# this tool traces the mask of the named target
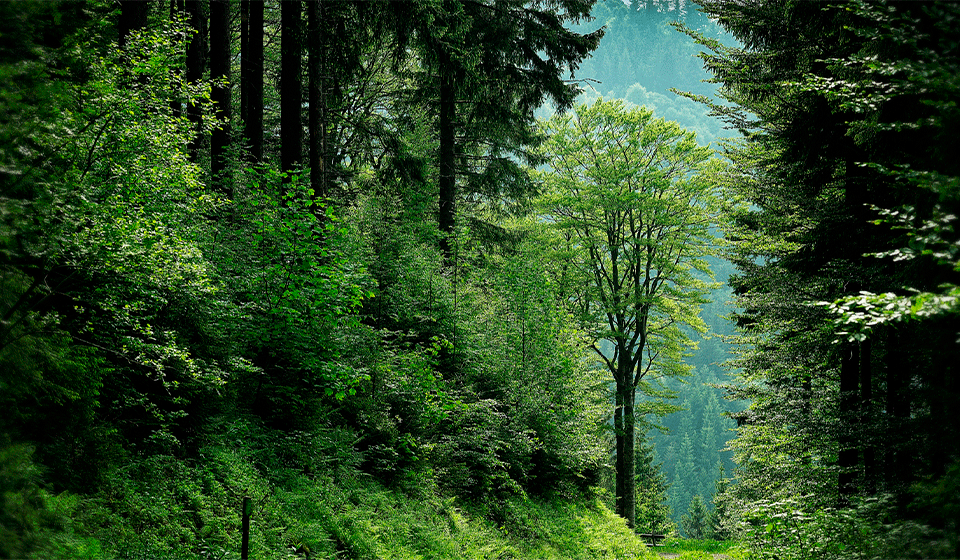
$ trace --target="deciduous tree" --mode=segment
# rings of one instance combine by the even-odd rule
[[[572,115],[559,115],[542,125],[547,138],[540,151],[546,162],[544,168],[534,173],[546,192],[539,202],[541,218],[552,225],[578,275],[570,296],[576,303],[576,313],[590,337],[593,350],[611,374],[616,384],[615,424],[617,444],[617,485],[618,511],[633,526],[635,519],[635,427],[648,414],[663,414],[670,409],[660,398],[669,394],[658,381],[687,374],[682,358],[690,343],[685,329],[704,330],[698,314],[710,274],[703,259],[714,251],[709,229],[718,217],[715,175],[719,162],[711,159],[712,150],[697,145],[694,135],[642,108],[627,109],[622,103],[599,100],[591,106],[578,106]],[[637,404],[637,392],[652,398]]]

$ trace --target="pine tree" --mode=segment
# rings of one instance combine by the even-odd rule
[[[709,513],[700,495],[695,495],[691,500],[686,514],[681,519],[681,527],[683,532],[688,538],[695,539],[704,539],[709,535],[710,525]]]
[[[715,483],[715,488],[711,500],[713,508],[708,517],[709,530],[707,537],[718,540],[729,540],[734,537],[735,533],[733,513],[733,509],[730,502],[731,498],[728,494],[730,480],[726,478],[726,473],[722,461],[718,461],[717,466],[718,476]]]
[[[636,453],[636,490],[637,494],[636,507],[636,529],[640,532],[659,534],[666,534],[671,532],[675,526],[670,517],[670,508],[666,503],[668,486],[660,465],[654,463],[653,449],[648,437],[637,446]]]

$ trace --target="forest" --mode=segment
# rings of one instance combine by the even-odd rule
[[[17,0],[0,5],[0,559],[641,559],[669,553],[681,559],[960,558],[960,331],[960,3],[942,1],[854,0]]]

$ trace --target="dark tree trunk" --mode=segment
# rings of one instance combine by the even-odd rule
[[[250,0],[241,0],[239,4],[240,25],[239,42],[239,46],[241,55],[239,85],[239,117],[244,136],[246,135],[245,126],[249,117],[249,98],[246,84],[249,78],[249,62],[248,58],[249,54],[250,24]]]
[[[886,483],[887,489],[897,493],[912,483],[910,462],[913,452],[906,443],[909,438],[908,422],[911,413],[910,390],[910,370],[907,364],[900,327],[892,327],[888,338],[886,364],[886,407],[889,427],[885,458]]]
[[[264,4],[262,0],[242,0],[241,7],[242,13],[247,13],[247,22],[241,46],[241,76],[240,85],[242,125],[246,142],[249,147],[249,160],[253,163],[259,163],[263,158],[263,64],[264,60],[263,35]]]
[[[869,339],[861,343],[860,380],[860,402],[861,410],[860,417],[861,429],[865,434],[865,439],[863,443],[863,458],[864,490],[867,494],[871,494],[875,491],[877,474],[876,469],[876,439],[873,399],[872,358],[872,345]]]
[[[623,506],[624,504],[624,474],[625,472],[623,459],[624,455],[624,404],[623,399],[624,392],[622,379],[617,375],[616,382],[614,421],[616,449],[615,466],[615,512],[623,518],[624,514]]]
[[[301,18],[301,1],[284,1],[279,3],[281,8],[281,76],[280,80],[281,136],[281,171],[291,174],[301,166],[302,158],[302,129],[301,116],[302,94],[301,66],[302,42],[300,30]],[[290,182],[288,177],[284,182]]]
[[[146,27],[148,21],[150,2],[147,0],[120,0],[120,15],[118,23],[118,44],[121,49],[126,45],[127,39],[131,32]]]
[[[635,430],[636,426],[635,411],[635,399],[636,389],[634,383],[633,369],[631,365],[633,355],[630,351],[627,342],[623,341],[619,350],[615,366],[617,370],[614,374],[616,386],[615,430],[617,443],[616,474],[616,513],[625,519],[629,527],[634,528],[636,519],[636,481]]]
[[[185,7],[189,19],[188,23],[195,32],[191,37],[187,49],[186,72],[186,80],[190,83],[196,83],[202,81],[207,68],[207,22],[203,0],[186,0]],[[187,107],[187,115],[195,130],[195,135],[189,146],[190,159],[195,162],[199,161],[203,143],[203,137],[201,133],[203,122],[201,107],[195,103],[189,103]]]
[[[443,54],[439,68],[439,196],[438,223],[440,235],[440,248],[446,264],[450,266],[454,263],[453,247],[455,232],[456,200],[456,139],[455,134],[456,112],[455,83],[449,55]]]
[[[179,91],[175,91],[170,103],[171,113],[175,118],[181,117],[183,113],[183,106]],[[170,0],[170,18],[172,22],[182,15],[185,11],[184,0]],[[184,47],[178,40],[178,50]],[[171,76],[177,72],[175,69],[171,69]]]
[[[635,399],[636,389],[632,382],[632,375],[628,372],[624,396],[624,421],[623,468],[623,511],[622,515],[626,520],[628,527],[634,528],[636,523],[636,461],[635,448],[636,438]]]
[[[846,342],[841,350],[840,371],[840,399],[839,408],[840,424],[838,464],[839,471],[838,480],[838,490],[841,506],[846,506],[848,502],[847,498],[855,492],[856,469],[859,456],[853,432],[857,413],[860,353],[858,342]]]
[[[210,58],[211,80],[223,83],[212,88],[211,97],[215,104],[216,115],[220,124],[211,133],[211,169],[214,183],[224,195],[232,196],[229,177],[227,176],[228,162],[227,152],[231,141],[231,130],[230,126],[231,114],[231,55],[230,0],[211,0],[210,9],[210,33],[211,41]]]
[[[309,63],[308,109],[309,133],[309,166],[311,170],[311,185],[316,199],[324,200],[329,194],[326,154],[326,135],[328,124],[327,119],[324,81],[327,70],[325,53],[327,38],[325,32],[326,28],[324,4],[323,0],[308,1],[308,41]]]

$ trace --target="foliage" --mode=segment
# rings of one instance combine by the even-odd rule
[[[697,146],[693,134],[672,123],[653,118],[649,109],[626,109],[623,103],[599,100],[591,106],[579,105],[572,116],[558,115],[541,125],[548,137],[541,148],[547,166],[533,174],[545,186],[536,220],[547,223],[564,264],[561,279],[577,323],[586,332],[590,346],[616,383],[614,425],[617,442],[617,494],[619,512],[634,523],[634,431],[637,424],[645,425],[647,415],[662,416],[675,409],[664,401],[672,395],[663,380],[687,375],[688,367],[682,360],[690,343],[685,329],[704,331],[698,312],[708,285],[701,277],[710,275],[704,260],[713,250],[708,228],[717,215],[714,176],[721,164],[710,158],[711,150]],[[649,398],[637,401],[637,391]]]
[[[687,512],[681,519],[681,527],[684,534],[688,537],[694,539],[703,539],[710,535],[710,513],[707,509],[701,496],[697,495],[691,499]]]
[[[857,503],[855,508],[838,509],[830,508],[812,509],[799,500],[761,502],[756,512],[745,517],[747,527],[745,538],[752,554],[760,558],[862,558],[948,556],[954,552],[948,541],[928,526],[911,523],[891,523],[896,511],[888,495],[877,498],[868,498]]]
[[[267,92],[263,159],[250,169],[239,141],[227,155],[229,172],[212,179],[206,136],[243,123],[216,120],[223,112],[209,99],[212,86],[230,92],[222,81],[187,75],[186,44],[203,44],[202,34],[154,3],[63,2],[4,4],[0,51],[0,139],[0,404],[6,412],[0,421],[3,544],[11,555],[66,558],[236,557],[240,502],[249,495],[256,503],[251,544],[254,557],[425,557],[642,558],[649,552],[591,493],[607,458],[604,419],[608,391],[600,369],[584,359],[585,331],[571,316],[568,262],[551,258],[553,236],[540,224],[507,222],[495,199],[504,193],[517,208],[531,191],[516,158],[540,140],[531,112],[546,96],[565,106],[578,89],[559,74],[575,68],[602,34],[561,30],[562,22],[584,17],[592,3],[494,3],[501,13],[482,3],[350,3],[333,9],[324,33],[335,76],[325,76],[324,135],[330,192],[314,192],[298,175],[276,172],[275,107],[291,99],[289,91]],[[442,44],[469,78],[470,90],[459,91],[458,146],[455,162],[466,196],[452,241],[457,257],[445,263],[436,245],[443,233],[436,220],[438,123],[432,114],[436,44],[407,49],[410,32]],[[446,21],[446,27],[374,15],[388,4]],[[261,80],[270,83],[278,68],[276,42],[269,42]],[[672,126],[658,121],[657,131],[674,134],[693,155],[707,155]],[[248,44],[235,45],[231,60],[246,60]],[[130,8],[146,17],[130,28]],[[662,169],[649,175],[657,183],[669,173]],[[682,340],[668,325],[664,340]],[[448,12],[457,4],[473,17]],[[652,510],[662,520],[661,499]]]
[[[884,524],[907,531],[923,518],[905,506],[918,497],[913,479],[943,476],[956,453],[957,423],[946,411],[957,395],[950,379],[956,367],[955,259],[955,158],[944,155],[956,142],[948,131],[956,119],[956,30],[956,6],[853,0],[829,6],[787,2],[739,3],[704,0],[703,8],[743,44],[728,47],[693,30],[687,31],[712,51],[701,56],[720,84],[719,102],[702,99],[745,138],[725,145],[733,166],[725,177],[733,218],[727,234],[734,242],[730,256],[740,271],[730,279],[742,310],[735,315],[741,332],[736,381],[728,387],[730,399],[751,401],[749,409],[737,414],[738,438],[730,444],[736,453],[738,482],[727,492],[735,517],[755,511],[758,504],[774,504],[770,527],[769,553],[800,556],[882,554],[883,531],[870,529],[869,515],[852,504],[891,493],[895,498]],[[856,535],[861,520],[866,534]]]
[[[673,554],[678,554],[680,558],[687,557],[698,559],[704,555],[708,554],[712,557],[721,554],[735,559],[745,557],[745,552],[740,541],[727,540],[723,541],[710,539],[703,540],[682,538],[675,536],[671,536],[665,540],[657,550],[658,553]]]
[[[666,501],[666,493],[669,486],[661,469],[662,465],[654,463],[653,447],[647,442],[642,442],[637,448],[636,474],[637,480],[636,490],[637,498],[636,529],[641,533],[667,534],[675,531],[675,525],[670,518],[671,510]]]

